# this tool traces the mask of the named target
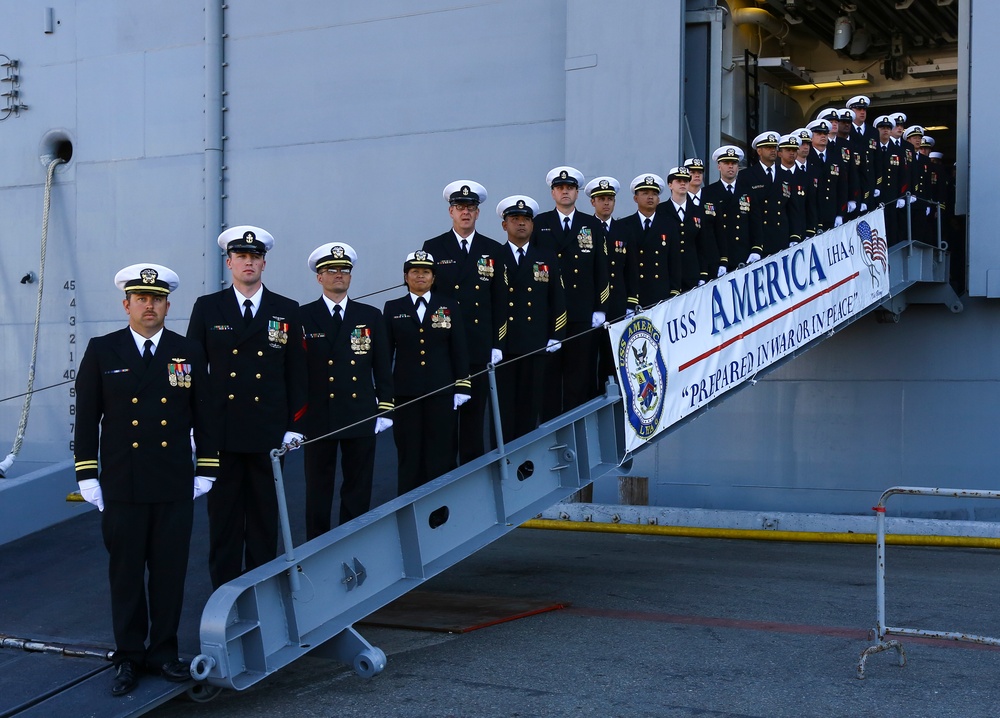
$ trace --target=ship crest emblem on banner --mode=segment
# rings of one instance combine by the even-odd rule
[[[619,375],[625,395],[625,404],[628,421],[638,438],[649,439],[656,431],[663,413],[664,404],[663,399],[667,385],[668,375],[660,344],[660,332],[649,318],[641,316],[632,320],[623,332],[617,348]]]

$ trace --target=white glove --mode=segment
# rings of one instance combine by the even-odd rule
[[[851,213],[855,211],[857,207],[857,203],[855,201],[851,200],[847,202],[847,209],[848,213]]]
[[[282,440],[282,446],[292,450],[299,448],[304,439],[304,435],[298,432],[286,431]]]
[[[761,260],[761,256],[758,252],[753,252],[748,255],[747,260],[747,264],[748,264]]]
[[[909,198],[909,203],[911,204],[915,202],[917,198],[915,195],[911,195]]]
[[[555,339],[551,339],[547,341],[546,350],[548,352],[553,352],[558,351],[561,347],[561,343]]]
[[[375,434],[378,434],[392,427],[393,423],[393,420],[385,417],[377,417],[375,427]]]
[[[103,493],[98,479],[87,479],[80,482],[80,490],[82,498],[87,502],[97,507],[102,513],[104,509]]]
[[[592,328],[596,328],[604,324],[606,320],[606,313],[601,311],[597,311],[592,313]]]
[[[200,496],[209,492],[213,487],[215,479],[203,476],[194,476],[194,493],[193,498],[196,499]]]
[[[697,284],[696,286],[698,287],[703,286],[706,282],[705,280],[701,279],[700,279]]]
[[[793,240],[789,242],[789,247],[793,247],[796,246],[799,242],[795,240]]]
[[[931,213],[931,207],[928,206],[926,209],[925,216],[927,216],[929,217]]]
[[[490,359],[490,363],[497,365],[503,360],[503,355],[501,350],[494,347],[491,351]]]
[[[833,223],[834,228],[839,227],[843,224],[843,217],[839,215],[835,217],[834,224]]]
[[[717,274],[717,278],[721,278],[723,276],[727,273],[727,270],[725,266],[720,266],[718,267]]]
[[[626,309],[625,315],[625,319],[628,320],[635,316],[635,311],[632,309]]]
[[[904,198],[899,198],[896,202],[896,209],[903,209],[906,205],[906,199]]]
[[[454,402],[453,409],[456,410],[462,405],[471,399],[471,395],[467,394],[457,393],[454,396]]]
[[[196,454],[197,449],[196,448],[196,443],[194,437],[194,431],[193,427],[190,431],[190,443],[192,454]]]
[[[876,198],[880,196],[880,190],[877,188],[876,188],[873,193],[873,197],[877,197]]]
[[[865,212],[867,211],[867,207],[866,203],[861,203],[860,206],[860,210],[861,212]]]

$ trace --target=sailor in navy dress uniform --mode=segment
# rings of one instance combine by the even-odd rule
[[[436,259],[434,291],[455,299],[458,303],[465,329],[471,374],[471,399],[458,409],[458,463],[465,463],[485,453],[485,431],[489,390],[489,380],[486,370],[489,363],[496,365],[502,360],[506,329],[505,303],[507,286],[498,242],[478,232],[476,225],[481,206],[488,198],[485,186],[470,180],[458,180],[448,184],[443,191],[453,226],[449,231],[425,241],[422,248]]]
[[[566,334],[567,315],[558,259],[553,251],[536,246],[532,240],[533,218],[538,210],[538,203],[526,195],[511,195],[501,200],[495,208],[508,238],[503,253],[508,275],[508,326],[506,356],[497,371],[497,379],[503,436],[505,443],[537,428],[541,416],[545,377],[545,354],[559,351]]]
[[[887,115],[880,115],[874,122],[880,136],[873,156],[872,171],[874,179],[873,187],[879,192],[878,201],[885,204],[884,214],[888,246],[907,240],[907,228],[905,216],[906,199],[903,195],[909,189],[909,174],[903,150],[895,145],[891,138],[893,120]]]
[[[619,221],[612,217],[621,183],[615,178],[610,176],[598,176],[586,183],[584,191],[590,199],[599,228],[603,230],[608,254],[609,278],[609,298],[605,307],[607,320],[617,321],[623,318],[630,309],[634,311],[637,304],[637,265],[635,261],[635,254],[626,243],[626,237],[620,231]]]
[[[712,222],[719,252],[720,265],[731,271],[750,261],[751,247],[749,228],[750,202],[744,181],[739,179],[739,165],[745,156],[743,150],[733,145],[724,145],[713,152],[712,159],[716,162],[721,178],[707,187],[703,193],[704,201],[703,210],[707,221]],[[754,259],[760,259],[759,253]]]
[[[578,170],[569,166],[558,166],[545,175],[556,208],[534,215],[531,241],[536,247],[554,252],[557,258],[565,292],[568,320],[564,350],[547,358],[546,389],[542,411],[543,421],[552,418],[581,404],[597,395],[598,338],[604,334],[593,330],[604,325],[606,317],[605,307],[609,297],[609,260],[603,234],[595,217],[574,207],[585,178]]]
[[[298,303],[268,290],[261,282],[266,252],[272,248],[275,239],[265,230],[251,226],[237,226],[220,233],[217,244],[226,252],[233,286],[197,299],[192,310],[187,335],[204,347],[210,366],[214,413],[219,426],[221,467],[219,480],[208,502],[210,535],[209,570],[215,588],[276,557],[278,528],[277,501],[269,452],[281,445],[297,446],[303,437],[301,429],[306,407],[306,365]]]
[[[343,524],[370,510],[377,434],[390,427],[393,421],[387,416],[375,416],[393,409],[393,390],[388,341],[381,312],[373,306],[349,299],[348,292],[358,255],[352,246],[341,242],[326,242],[310,253],[307,264],[323,289],[319,299],[300,307],[308,371],[308,408],[304,428],[311,441],[304,446],[304,467],[306,490],[306,538],[312,539],[330,530],[338,450],[342,474],[340,497],[339,523]]]
[[[923,201],[913,207],[913,225],[914,239],[930,244],[936,243],[936,228],[932,205],[929,200],[933,199],[930,186],[930,164],[928,158],[920,152],[920,146],[925,132],[923,127],[919,125],[913,125],[906,128],[903,139],[911,146],[913,159],[911,167],[911,192]]]
[[[792,201],[791,177],[788,172],[775,163],[779,138],[778,132],[766,131],[755,137],[752,146],[757,154],[757,159],[741,173],[746,182],[750,199],[751,239],[752,244],[751,253],[765,256],[788,248],[791,244],[801,241],[802,237],[798,229],[800,219],[793,214],[798,210]]]
[[[688,171],[690,175],[687,192],[690,200],[695,206],[700,208],[703,202],[704,174],[705,167],[703,159],[697,158],[689,158],[684,160],[683,165]]]
[[[778,166],[785,170],[790,178],[791,195],[790,204],[795,204],[795,212],[789,212],[789,217],[795,217],[798,223],[797,227],[790,228],[790,231],[804,238],[809,238],[815,235],[817,226],[815,199],[815,190],[812,178],[804,171],[799,171],[797,161],[801,141],[795,132],[780,137],[778,149]]]
[[[597,176],[585,185],[584,192],[590,198],[596,220],[604,233],[604,241],[607,248],[609,264],[609,298],[605,308],[608,321],[612,322],[621,320],[630,312],[634,312],[638,302],[637,295],[638,269],[634,251],[629,251],[624,234],[620,232],[619,222],[612,217],[620,184],[616,178],[609,176]],[[617,359],[606,332],[599,337],[599,363],[598,378],[600,391],[607,378],[617,375]]]
[[[424,250],[419,250],[408,255],[403,266],[404,280],[409,291],[405,296],[386,302],[383,312],[390,354],[393,358],[393,382],[395,391],[394,430],[398,464],[398,493],[402,495],[456,467],[457,409],[470,399],[469,363],[462,312],[454,299],[431,291],[434,280],[435,257]]]
[[[867,113],[871,103],[867,96],[859,95],[848,99],[847,108],[855,114],[849,130],[849,144],[859,176],[859,192],[858,209],[859,213],[874,209],[877,204],[886,201],[881,195],[881,189],[876,186],[876,150],[880,133],[867,121]]]
[[[648,308],[663,300],[678,295],[681,289],[681,263],[678,240],[664,214],[658,210],[661,199],[661,192],[667,186],[662,177],[654,173],[644,173],[634,178],[629,185],[638,211],[619,220],[619,229],[626,243],[635,253],[637,272],[636,294],[638,305]]]
[[[124,307],[129,317],[129,327],[91,340],[83,356],[76,380],[75,469],[83,498],[102,510],[102,535],[109,554],[110,594],[115,642],[113,695],[125,695],[137,684],[139,668],[146,667],[172,681],[190,680],[189,663],[178,660],[178,636],[193,519],[193,500],[212,488],[220,466],[213,420],[209,410],[207,365],[200,345],[163,327],[171,293],[180,283],[175,272],[159,264],[135,264],[120,271],[115,278],[116,287],[125,291]],[[192,463],[191,434],[197,446],[197,461]]]
[[[819,233],[840,226],[848,214],[849,190],[848,178],[851,172],[851,165],[849,149],[845,157],[844,147],[839,150],[829,148],[828,141],[832,128],[828,120],[820,119],[808,123],[807,128],[813,135],[813,146],[809,156],[807,173],[811,179],[815,192],[815,206],[816,228]]]
[[[660,202],[658,209],[668,224],[670,236],[676,237],[681,266],[681,289],[686,291],[725,274],[725,267],[721,266],[712,224],[705,221],[701,207],[695,205],[688,192],[689,170],[683,166],[676,166],[669,171],[667,181],[670,192],[667,202]]]

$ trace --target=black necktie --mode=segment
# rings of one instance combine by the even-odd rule
[[[731,185],[727,185],[727,189],[730,194],[734,194],[734,189],[733,185],[729,184]]]
[[[677,209],[677,214],[679,219],[683,222],[684,218],[684,211],[682,207],[678,206]]]
[[[610,233],[610,219],[609,221],[605,223],[605,228],[606,232]]]
[[[253,304],[250,299],[245,299],[243,303],[244,307],[245,307],[243,315],[244,317],[245,326],[249,326],[253,318],[253,314],[252,310]]]
[[[773,175],[772,168],[768,166],[766,171],[768,176],[769,181],[773,181],[774,177]]]
[[[566,232],[567,234],[570,230],[570,222],[569,217],[564,217],[563,224],[565,234]]]
[[[468,241],[469,240],[463,239],[461,242],[463,252],[467,256],[469,252]]]
[[[144,349],[142,353],[142,356],[145,366],[149,366],[152,360],[153,356],[152,347],[153,347],[153,343],[151,339],[146,339],[144,343]]]
[[[518,248],[517,253],[517,257],[516,259],[519,266],[524,257],[525,253],[524,249],[522,248]]]
[[[647,231],[650,229],[651,222],[650,218],[645,218],[644,223],[644,230]]]
[[[821,161],[821,162],[825,163],[825,152],[820,152],[819,156]]]
[[[342,313],[342,309],[339,304],[335,304],[332,316],[333,332],[334,336],[338,333],[343,321]]]
[[[422,296],[417,298],[415,305],[418,318],[422,323],[424,316],[426,309],[426,300]]]

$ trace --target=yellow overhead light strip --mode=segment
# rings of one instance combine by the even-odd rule
[[[792,91],[809,91],[814,90],[856,86],[869,84],[871,81],[869,73],[865,72],[858,73],[816,73],[811,76],[814,82],[805,84],[791,85],[788,89]]]

